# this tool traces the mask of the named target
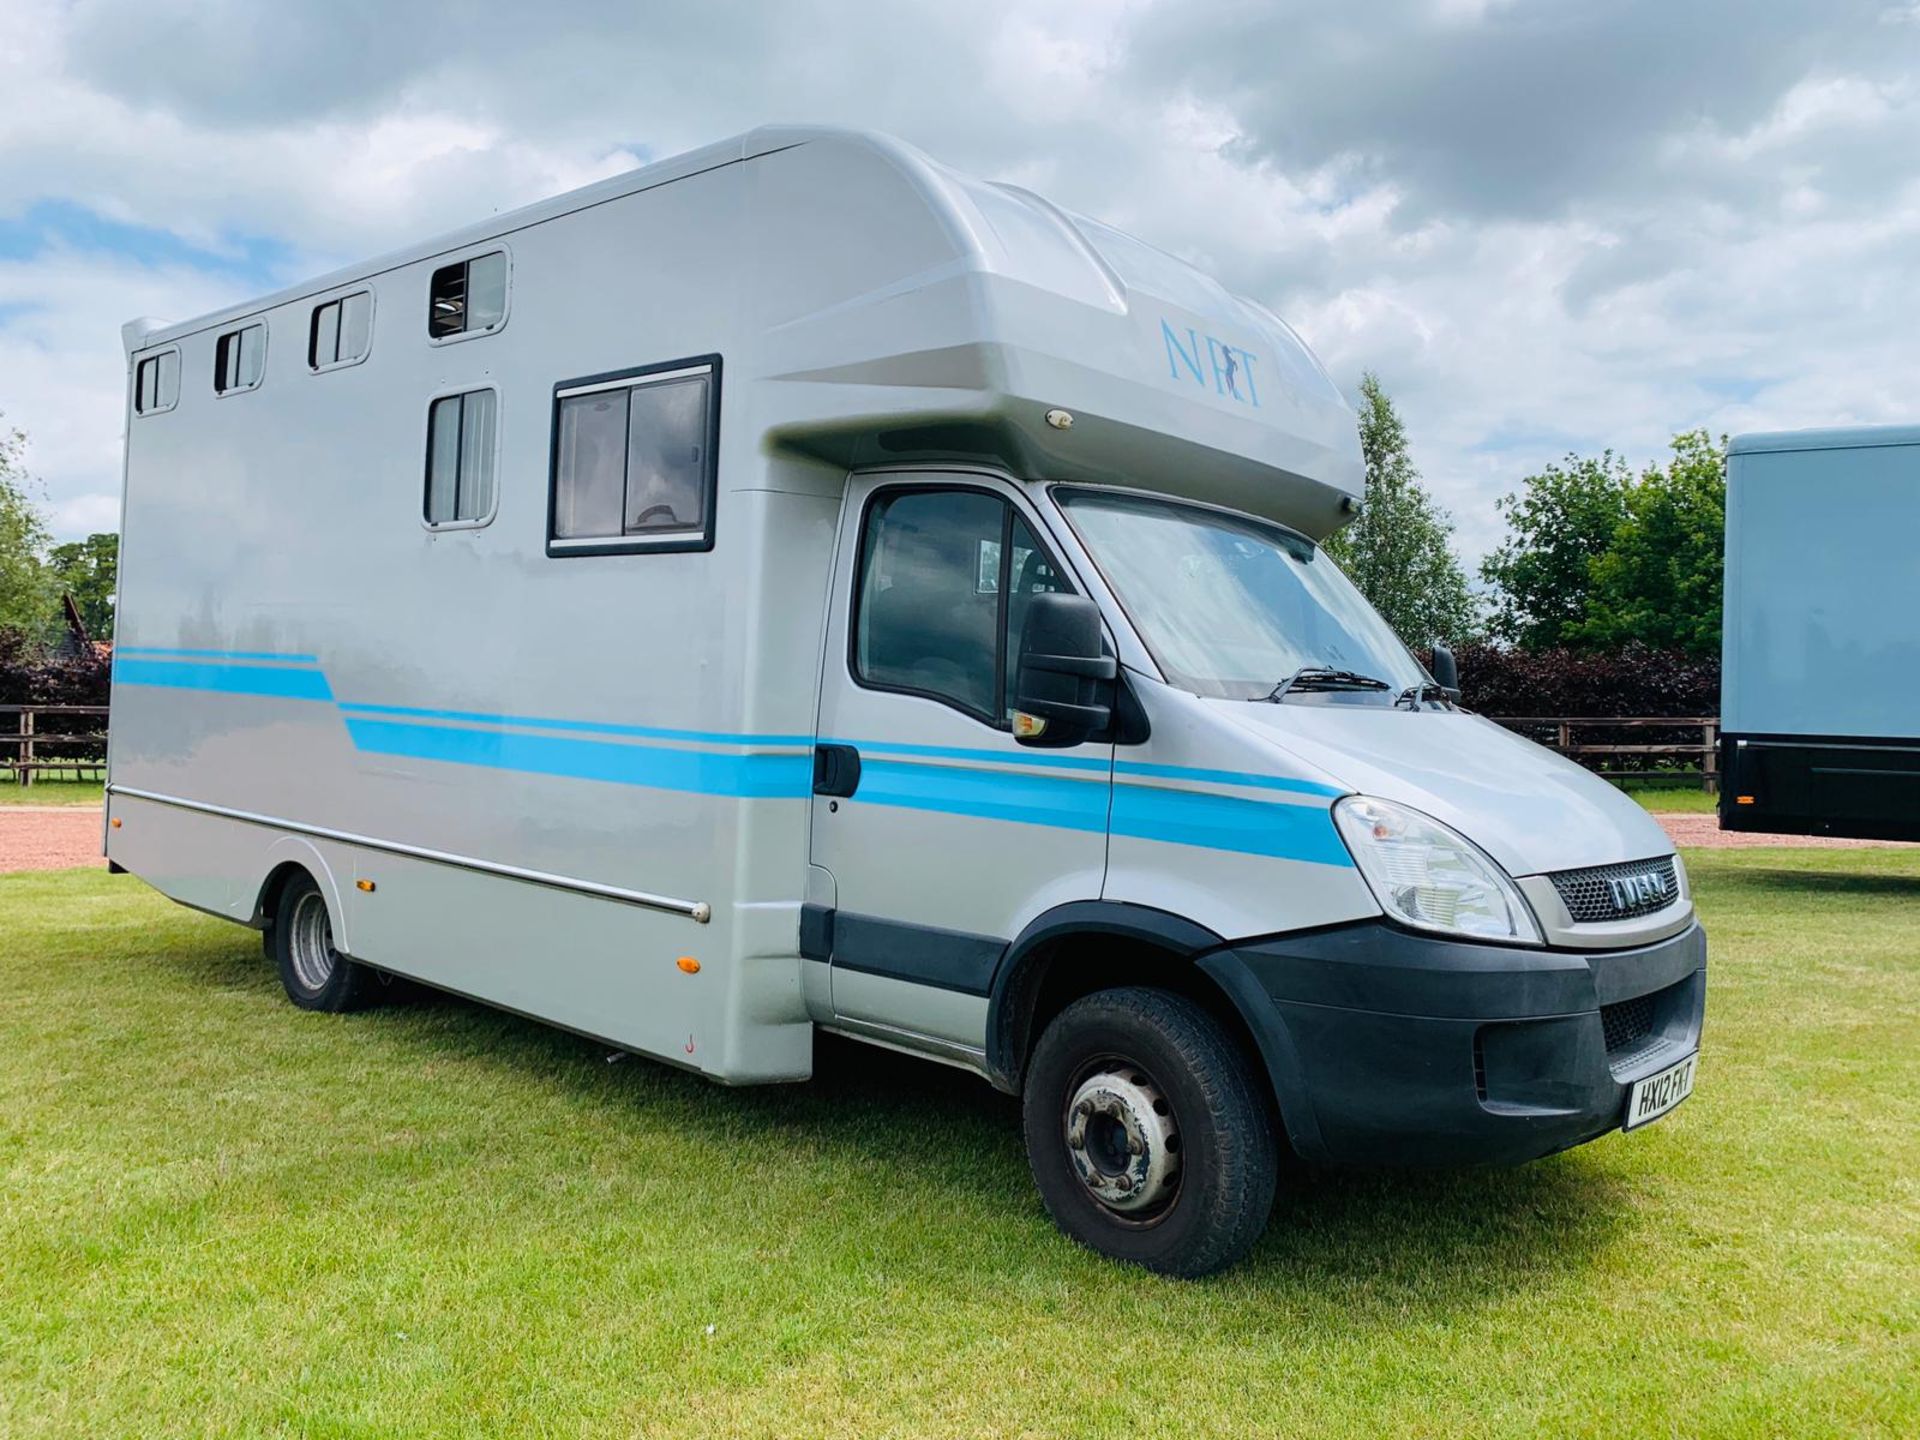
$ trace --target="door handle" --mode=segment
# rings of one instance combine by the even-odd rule
[[[860,754],[854,746],[842,744],[817,744],[815,748],[812,789],[814,794],[844,798],[853,796],[858,786],[861,773]]]

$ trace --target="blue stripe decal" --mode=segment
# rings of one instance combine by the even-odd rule
[[[274,652],[232,651],[201,649],[179,649],[145,646],[118,646],[115,651],[116,656],[148,656],[166,658],[188,658],[271,662],[289,664],[318,665],[318,659],[315,655]]]
[[[1329,809],[1161,787],[1120,784],[1111,789],[1111,816],[1108,788],[1095,780],[918,764],[911,761],[865,760],[855,801],[919,810],[1093,832],[1107,831],[1132,838],[1347,867],[1353,862],[1333,827]]]
[[[1162,786],[1103,782],[1107,773],[1256,788],[1327,798],[1344,791],[1291,777],[1053,754],[872,741],[834,741],[855,744],[865,757],[857,800],[872,804],[1087,832],[1347,867],[1353,863],[1324,806],[1273,802]],[[353,743],[361,752],[682,792],[744,798],[804,798],[811,794],[813,736],[710,732],[354,702],[338,706]],[[115,656],[114,683],[326,702],[335,700],[326,676],[307,655],[122,647]],[[742,747],[791,746],[801,754],[729,753],[583,738],[591,736]],[[933,763],[942,760],[981,761],[1001,768],[985,769]],[[568,732],[544,736],[476,725]],[[1087,776],[1034,772],[1037,767]]]
[[[1112,835],[1350,868],[1353,861],[1335,829],[1329,808],[1268,802],[1195,791],[1121,784],[1114,787],[1111,821]]]
[[[811,755],[739,755],[622,744],[606,741],[483,731],[378,720],[347,718],[346,726],[356,746],[364,752],[693,793],[749,798],[800,798],[811,793]]]
[[[1105,832],[1110,790],[1105,783],[1059,777],[919,764],[909,761],[863,760],[855,801],[1090,832]]]
[[[113,668],[113,683],[118,684],[190,689],[313,701],[331,701],[333,696],[325,675],[319,670],[181,661],[166,661],[116,658]]]
[[[1301,779],[1250,772],[1229,771],[1124,761],[1116,762],[1115,769],[1119,774],[1262,788],[1333,798],[1349,793],[1339,788]]]
[[[1000,764],[1019,764],[1076,770],[1106,772],[1111,768],[1109,760],[1062,755],[1044,751],[1028,750],[1008,751],[842,739],[823,738],[820,743],[851,745],[863,754],[894,754],[932,758],[982,761]]]
[[[551,718],[445,710],[351,702],[341,702],[341,709],[349,715],[425,719],[472,724],[533,728],[709,744],[742,745],[813,746],[814,736],[707,732]]]

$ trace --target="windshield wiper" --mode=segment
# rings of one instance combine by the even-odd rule
[[[1384,691],[1391,689],[1387,682],[1353,671],[1309,664],[1300,668],[1278,683],[1264,699],[1269,702],[1279,703],[1291,691],[1353,690]]]
[[[1396,708],[1405,705],[1412,709],[1419,710],[1425,702],[1437,699],[1441,701],[1450,701],[1451,697],[1444,686],[1435,681],[1427,680],[1407,687],[1400,692],[1394,702]]]

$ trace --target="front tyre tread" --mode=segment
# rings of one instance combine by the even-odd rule
[[[1171,1275],[1194,1279],[1221,1270],[1243,1257],[1259,1237],[1272,1210],[1279,1160],[1272,1122],[1251,1060],[1218,1020],[1198,1003],[1174,992],[1147,987],[1125,987],[1087,995],[1067,1006],[1045,1029],[1028,1068],[1023,1105],[1026,1142],[1034,1176],[1048,1210],[1063,1233],[1101,1253]],[[1172,1207],[1151,1225],[1127,1225],[1091,1195],[1073,1172],[1062,1123],[1067,1090],[1079,1068],[1105,1053],[1124,1056],[1152,1075],[1174,1106],[1182,1139],[1182,1187]]]

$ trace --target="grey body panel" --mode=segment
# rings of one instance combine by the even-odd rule
[[[1112,484],[1230,505],[1323,537],[1348,515],[1363,476],[1351,411],[1303,344],[1283,322],[1171,257],[1015,189],[971,180],[876,136],[783,129],[757,132],[190,323],[126,327],[129,366],[164,348],[180,353],[179,403],[129,420],[107,854],[175,899],[255,924],[267,882],[287,864],[316,874],[347,954],[733,1082],[804,1078],[816,1023],[983,1069],[996,950],[1059,907],[1101,901],[1165,912],[1229,938],[1364,921],[1377,910],[1330,826],[1334,799],[1364,785],[1420,797],[1527,874],[1591,852],[1646,849],[1619,812],[1588,792],[1528,826],[1421,756],[1454,743],[1441,723],[1350,746],[1291,717],[1233,714],[1167,686],[1046,494],[1053,479]],[[851,560],[863,497],[880,484],[946,479],[1008,495],[1102,614],[1152,727],[1146,745],[1041,752],[938,702],[854,685],[845,662]],[[548,505],[556,385],[699,357],[720,357],[713,547],[672,553],[551,556]],[[479,388],[496,396],[495,506],[473,522],[434,529],[421,520],[427,419],[433,399]],[[434,269],[497,250],[507,255],[510,292],[494,330],[435,342],[426,332]],[[369,292],[372,344],[363,358],[310,371],[304,341],[314,305]],[[875,761],[874,788],[833,808],[811,795],[811,756],[818,740],[853,742]],[[219,335],[244,321],[269,331],[262,383],[215,400],[210,377]],[[850,916],[846,965],[802,954],[802,905]],[[1523,812],[1547,771],[1511,739],[1509,808]],[[1587,850],[1560,838],[1586,824]]]
[[[319,873],[344,944],[371,962],[737,1080],[804,1076],[812,1021],[830,1018],[796,954],[799,905],[831,877],[810,876],[807,759],[815,734],[827,603],[848,468],[877,459],[963,461],[1128,482],[1121,455],[1154,454],[1198,489],[1324,532],[1360,479],[1346,405],[1290,329],[1171,258],[1014,191],[961,177],[890,141],[835,131],[760,131],[182,325],[129,324],[129,376],[143,354],[180,352],[180,402],[159,414],[128,415],[127,472],[109,857],[189,904],[254,920],[265,881],[289,857]],[[569,379],[708,354],[724,357],[713,551],[551,559],[544,549],[553,386]],[[433,530],[420,523],[426,416],[433,398],[479,387],[496,392],[498,503],[486,523]],[[496,250],[510,261],[507,313],[494,331],[435,344],[426,334],[428,283],[438,265]],[[964,913],[925,886],[926,921],[1010,933],[1051,895],[1011,896],[990,820],[936,821],[988,868],[965,886],[995,913]],[[313,306],[361,290],[371,294],[371,346],[363,359],[310,372],[305,342]],[[270,337],[260,386],[215,400],[209,378],[220,333],[263,321]],[[864,1008],[980,1040],[986,1002],[949,992],[924,1002],[875,999]],[[869,892],[907,882],[915,812],[876,818]],[[1252,360],[1262,390],[1238,393],[1185,364],[1208,337]],[[1052,891],[1095,896],[1104,858],[1097,837]],[[1072,433],[1042,423],[1046,407],[1076,408]],[[508,869],[576,882],[572,888],[506,878]],[[605,898],[612,892],[663,897],[666,908]],[[955,738],[914,717],[915,739]]]

